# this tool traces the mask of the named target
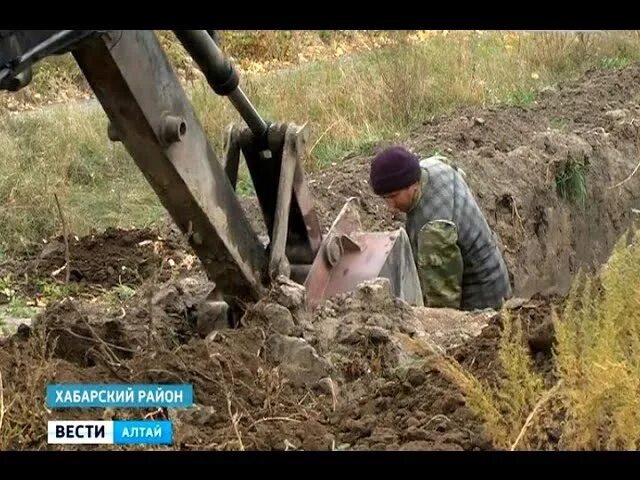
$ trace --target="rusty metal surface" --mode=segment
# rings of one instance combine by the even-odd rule
[[[324,255],[320,255],[312,266],[305,283],[307,291],[307,297],[310,305],[315,305],[322,300],[338,294],[355,290],[360,283],[381,276],[386,276],[381,274],[388,260],[390,253],[394,247],[399,236],[398,232],[378,232],[374,233],[353,233],[353,237],[362,247],[362,251],[344,251],[334,266],[331,266]]]
[[[188,235],[190,244],[200,259],[209,277],[223,294],[257,299],[262,293],[266,270],[266,254],[243,211],[226,174],[210,146],[205,133],[153,31],[112,31],[107,35],[86,42],[73,53],[75,58],[127,150],[181,230]]]
[[[358,199],[354,197],[349,197],[338,214],[325,238],[335,235],[350,235],[351,233],[363,231],[358,207]]]
[[[314,205],[313,198],[308,185],[304,177],[304,171],[302,165],[298,163],[295,170],[293,187],[294,191],[294,196],[297,206],[302,216],[302,222],[306,230],[306,235],[302,235],[303,243],[311,254],[308,258],[308,263],[311,263],[313,257],[319,249],[322,241],[322,232],[320,223]]]
[[[389,278],[394,295],[414,305],[422,305],[422,295],[418,277],[411,253],[410,243],[405,231],[401,229],[390,232],[360,232],[361,226],[355,199],[350,199],[342,209],[324,240],[319,253],[312,265],[304,285],[306,289],[308,304],[313,307],[323,300],[335,295],[355,290],[360,283],[379,277]]]

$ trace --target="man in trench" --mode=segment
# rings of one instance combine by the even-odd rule
[[[464,172],[447,164],[444,157],[431,157],[421,160],[403,147],[393,146],[382,151],[372,159],[370,174],[370,184],[373,191],[384,199],[390,208],[406,213],[406,230],[410,240],[423,294],[425,305],[436,308],[450,308],[469,310],[489,308],[498,309],[512,295],[508,272],[504,259],[497,246],[496,239],[464,178]]]

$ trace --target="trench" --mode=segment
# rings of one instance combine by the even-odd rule
[[[438,151],[464,171],[468,183],[490,226],[496,233],[510,271],[515,297],[566,296],[577,271],[595,272],[607,260],[615,244],[632,223],[640,206],[640,174],[635,174],[640,160],[640,67],[633,66],[621,70],[588,72],[584,78],[542,91],[533,103],[525,107],[467,108],[423,122],[402,144],[423,158]],[[343,159],[326,171],[312,175],[310,182],[321,224],[326,230],[348,197],[359,197],[363,228],[372,232],[402,227],[403,219],[394,217],[368,187],[369,162],[381,145],[367,155]]]

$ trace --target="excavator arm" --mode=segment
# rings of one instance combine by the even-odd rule
[[[202,30],[173,31],[200,68],[213,91],[228,98],[244,120],[244,125],[234,125],[228,130],[222,159],[216,155],[190,102],[154,32],[145,30],[101,31],[0,31],[0,89],[14,92],[30,84],[34,64],[48,56],[71,53],[108,117],[108,138],[122,143],[200,259],[209,277],[225,299],[258,300],[272,280],[282,274],[306,285],[312,304],[328,295],[355,288],[357,282],[378,276],[388,276],[396,294],[412,303],[421,303],[421,296],[406,237],[397,232],[374,234],[363,234],[350,202],[324,239],[302,166],[308,129],[291,123],[270,123],[263,120],[241,89],[237,72],[218,47],[213,32]],[[263,245],[247,219],[235,191],[241,152],[245,160],[258,198],[270,243]]]

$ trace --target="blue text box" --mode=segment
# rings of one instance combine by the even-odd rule
[[[191,407],[193,403],[193,385],[181,384],[140,384],[136,385],[122,384],[54,384],[47,386],[47,406],[51,408],[62,408],[95,407],[103,408],[110,407],[124,408],[128,407],[135,408],[157,408],[161,407],[182,408]]]
[[[113,421],[113,443],[122,445],[127,444],[144,444],[148,445],[167,444],[171,444],[173,436],[172,425],[171,421],[144,421]]]

